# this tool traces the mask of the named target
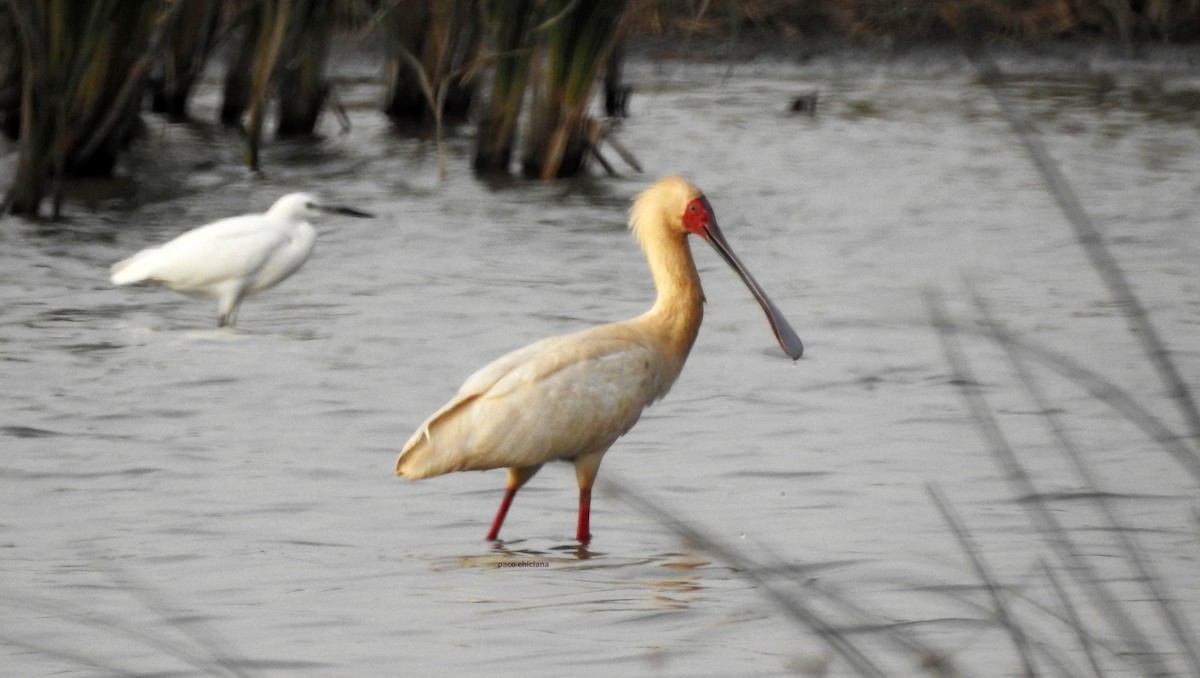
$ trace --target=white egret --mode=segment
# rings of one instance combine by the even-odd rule
[[[264,214],[249,214],[222,219],[191,230],[160,246],[145,249],[111,266],[111,281],[115,284],[151,283],[193,296],[215,299],[219,302],[218,326],[232,325],[243,297],[271,288],[295,273],[310,256],[315,245],[316,231],[309,221],[318,217],[324,212],[366,218],[375,216],[346,206],[323,204],[308,193],[293,193],[281,197]]]

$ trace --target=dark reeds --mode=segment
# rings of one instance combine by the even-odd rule
[[[597,150],[606,130],[587,114],[601,71],[605,73],[606,108],[612,116],[625,115],[630,89],[620,82],[622,55],[620,48],[629,3],[569,0],[485,2],[489,42],[493,53],[487,59],[494,64],[491,94],[481,114],[474,163],[479,173],[507,173],[512,157],[518,123],[524,102],[528,108],[521,163],[525,177],[547,179],[575,176],[584,170],[589,156],[594,156],[611,175],[616,172]],[[624,148],[617,151],[636,169],[637,164]]]
[[[479,117],[474,162],[474,169],[481,174],[505,174],[509,172],[520,114],[528,82],[535,22],[540,15],[537,0],[498,0],[486,3],[486,31],[495,56],[490,94]]]
[[[252,3],[242,9],[233,20],[230,27],[236,37],[236,47],[232,57],[226,65],[220,114],[220,123],[228,127],[240,127],[250,99],[252,83],[252,73],[264,16],[264,8],[258,3]]]
[[[386,41],[389,67],[385,112],[398,126],[441,137],[444,123],[464,120],[475,102],[476,86],[490,81],[490,97],[478,111],[479,131],[472,163],[480,173],[507,173],[518,144],[518,129],[525,129],[519,152],[523,174],[543,180],[582,173],[590,156],[613,172],[596,147],[603,140],[628,156],[589,115],[589,104],[603,72],[606,115],[615,118],[625,113],[630,89],[620,82],[622,38],[629,31],[710,35],[745,44],[745,35],[826,40],[886,39],[893,44],[969,36],[978,43],[1100,38],[1131,46],[1153,41],[1200,40],[1200,2],[1084,0],[1015,3],[998,0],[947,0],[935,3],[863,2],[859,0],[694,2],[684,0],[632,3],[625,0],[390,0],[384,4],[344,0],[146,0],[81,2],[62,0],[8,0],[0,4],[0,129],[19,140],[17,165],[2,210],[36,214],[46,196],[60,196],[61,182],[75,175],[106,175],[135,130],[147,74],[153,66],[153,110],[184,117],[190,92],[215,42],[231,31],[241,38],[231,51],[220,115],[223,124],[245,128],[247,165],[256,168],[269,103],[277,103],[276,135],[311,135],[331,92],[325,73],[331,33],[340,22],[361,25],[373,11]],[[1164,344],[1140,318],[1142,311],[1119,291],[1126,284],[1111,260],[1100,268],[1118,300],[1128,309],[1149,354],[1162,354]],[[1200,435],[1199,408],[1183,381],[1159,358],[1152,359],[1196,435]],[[1079,238],[1087,247],[1092,237],[1079,229]]]
[[[16,172],[0,211],[37,215],[47,194],[54,199],[53,215],[59,215],[62,183],[65,177],[110,174],[119,152],[134,133],[149,63],[147,46],[158,3],[152,0],[99,0],[83,3],[66,0],[31,0],[7,5],[20,36],[22,63],[20,134]]]
[[[19,38],[13,15],[7,6],[0,4],[0,133],[13,140],[18,139],[20,128],[20,108],[22,80],[22,57]]]
[[[284,52],[277,66],[278,100],[276,135],[280,137],[308,136],[314,133],[317,122],[329,96],[330,88],[325,76],[325,72],[333,29],[334,3],[329,0],[294,0],[291,17],[283,47]]]
[[[475,85],[472,68],[478,55],[482,33],[478,0],[397,0],[386,6],[384,20],[388,59],[388,88],[384,110],[391,120],[404,129],[439,127],[443,120],[464,120],[474,97]]]
[[[606,63],[603,83],[604,89],[604,105],[605,115],[612,118],[622,118],[628,116],[628,105],[631,94],[631,88],[623,83],[623,70],[626,53],[625,40],[624,37],[615,43]]]
[[[389,56],[387,64],[387,92],[383,112],[393,120],[415,121],[421,123],[434,118],[432,89],[426,67],[417,55],[421,53],[426,30],[431,21],[429,8],[426,3],[415,0],[398,0],[385,7],[383,16],[385,44]]]
[[[1151,42],[1189,42],[1200,38],[1200,2],[1172,0],[1146,0],[1134,3],[1123,0],[1042,0],[1038,2],[1014,2],[1007,0],[945,0],[937,2],[904,2],[849,0],[788,0],[773,2],[762,0],[732,0],[726,3],[698,2],[691,0],[660,0],[640,6],[636,14],[636,30],[653,34],[694,33],[723,37],[740,30],[773,36],[862,40],[885,39],[895,44],[947,41],[964,34],[1007,43],[1078,39],[1105,39],[1129,46]]]
[[[312,135],[331,92],[325,74],[333,26],[334,5],[328,0],[260,0],[250,5],[238,16],[242,38],[235,56],[230,62],[225,80],[225,93],[221,114],[222,124],[237,126],[245,117],[245,164],[252,170],[260,169],[259,153],[269,105],[273,101],[277,102],[276,135],[282,137]]]
[[[151,111],[179,118],[186,117],[187,104],[193,88],[202,73],[213,45],[220,17],[221,2],[217,0],[179,0],[174,9],[160,21],[160,51],[157,71],[149,82],[152,98]]]
[[[294,4],[291,0],[260,0],[256,8],[260,15],[257,32],[246,36],[246,40],[253,40],[253,53],[250,65],[249,94],[246,103],[246,120],[244,126],[246,141],[244,163],[252,171],[259,170],[259,151],[267,107],[270,101],[275,80],[276,66],[283,54]]]
[[[545,179],[574,176],[583,170],[589,151],[587,110],[592,92],[602,69],[620,39],[627,2],[623,0],[546,0],[546,20],[537,29],[545,37],[534,63],[528,127],[522,159],[522,171],[526,177]]]

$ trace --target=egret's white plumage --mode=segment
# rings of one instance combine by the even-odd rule
[[[342,206],[321,204],[312,194],[294,193],[279,198],[266,213],[244,215],[222,219],[186,232],[163,245],[145,249],[111,267],[111,281],[115,284],[152,283],[189,295],[219,300],[219,326],[232,325],[243,297],[273,287],[295,273],[312,254],[317,234],[310,222],[325,211],[359,217],[371,217],[368,213]]]
[[[455,471],[508,467],[507,490],[487,538],[495,539],[516,491],[548,460],[573,461],[581,494],[576,539],[589,541],[590,491],[603,455],[613,443],[636,423],[645,407],[665,395],[681,371],[701,324],[704,296],[686,238],[691,233],[704,238],[740,274],[762,306],[782,348],[795,360],[804,349],[792,329],[731,251],[720,232],[710,206],[699,190],[679,177],[660,180],[637,197],[630,212],[630,224],[647,258],[658,294],[654,307],[636,318],[545,339],[503,356],[469,377],[454,398],[423,423],[405,445],[397,461],[396,474],[413,480]]]

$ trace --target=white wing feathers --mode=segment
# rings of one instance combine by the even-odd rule
[[[236,277],[246,277],[246,271],[254,271],[262,267],[267,258],[288,236],[279,229],[264,230],[257,215],[224,219],[187,232],[160,246],[143,250],[112,266],[112,283],[127,284],[139,282],[155,282],[180,291],[201,291],[214,284]]]

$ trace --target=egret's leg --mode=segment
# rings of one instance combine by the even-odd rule
[[[493,541],[498,539],[498,534],[516,493],[541,467],[540,465],[524,467],[509,467],[508,471],[505,494],[491,527],[485,540]]]
[[[235,322],[240,304],[247,292],[246,283],[242,280],[229,280],[222,283],[216,292],[219,303],[219,314],[218,323],[219,327],[232,326]]]
[[[224,298],[221,300],[218,321],[218,327],[222,327],[231,326],[235,319],[240,299],[235,297],[232,300]]]

